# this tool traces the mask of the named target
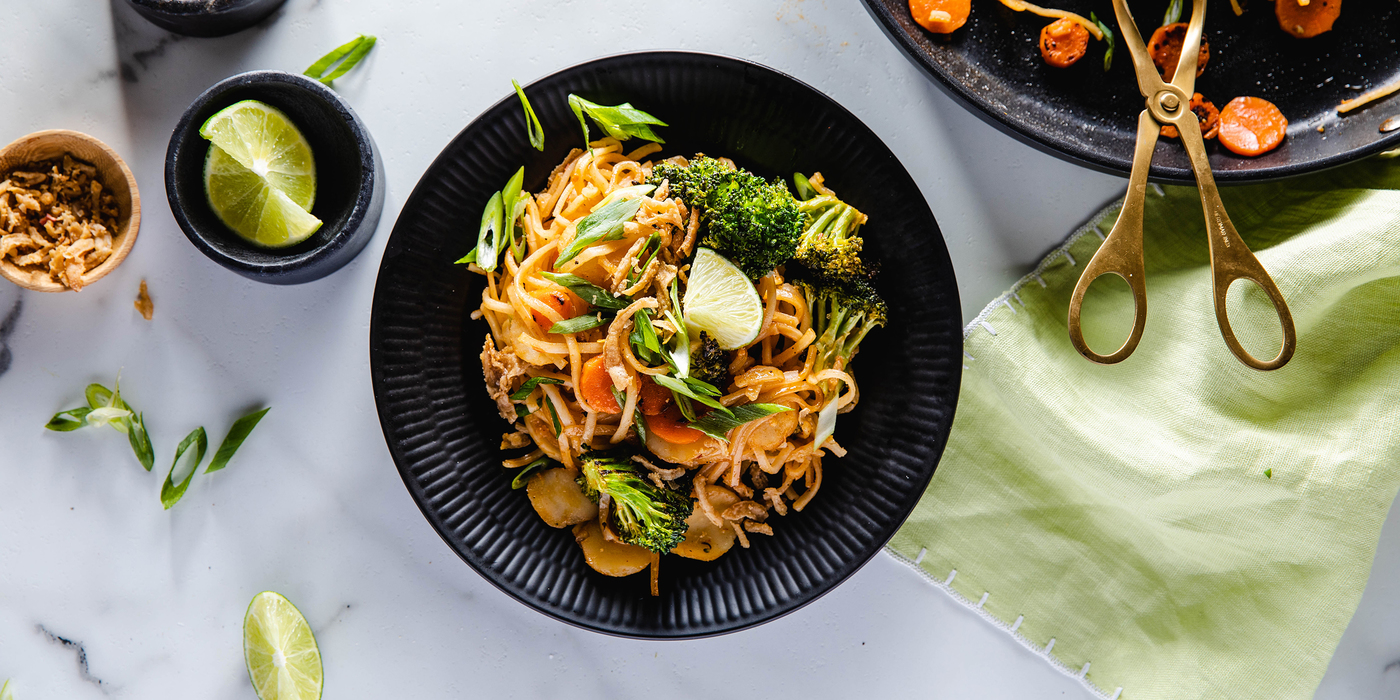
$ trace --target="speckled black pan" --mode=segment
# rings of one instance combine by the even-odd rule
[[[1207,142],[1212,168],[1220,183],[1269,180],[1337,166],[1400,144],[1400,131],[1382,135],[1379,124],[1400,112],[1400,98],[1393,98],[1342,118],[1334,110],[1340,101],[1400,77],[1400,56],[1395,41],[1400,35],[1400,6],[1396,2],[1355,0],[1346,3],[1333,31],[1311,39],[1298,40],[1280,31],[1269,1],[1250,0],[1244,15],[1236,17],[1225,0],[1210,3],[1204,32],[1212,53],[1206,72],[1197,82],[1197,90],[1221,108],[1235,96],[1252,95],[1273,101],[1290,121],[1287,140],[1278,149],[1257,158],[1237,157],[1213,141]],[[1134,79],[1132,62],[1120,40],[1110,72],[1102,70],[1103,43],[1092,42],[1087,56],[1069,69],[1049,68],[1040,57],[1037,42],[1040,29],[1052,20],[1009,10],[994,0],[974,0],[968,23],[950,36],[929,34],[913,22],[906,0],[863,0],[886,34],[946,92],[998,129],[1041,150],[1101,171],[1127,175],[1135,142],[1136,116],[1145,106]],[[1193,183],[1185,152],[1174,140],[1160,140],[1151,174],[1155,180]],[[1132,0],[1130,6],[1145,37],[1159,25],[1169,0]],[[1092,9],[1119,35],[1108,0],[1059,0],[1049,5],[1089,15]]]
[[[650,52],[602,58],[553,74],[525,88],[548,134],[544,153],[529,148],[521,109],[513,93],[482,114],[445,147],[407,200],[386,248],[373,301],[369,348],[373,387],[386,440],[410,494],[449,546],[488,580],[519,600],[557,619],[602,632],[635,637],[682,638],[720,634],[768,621],[816,599],[856,571],[886,543],[921,496],[945,445],[957,398],[961,368],[960,308],[951,261],[935,220],[917,186],[892,152],[851,113],[807,85],[762,66],[730,58],[685,52]],[[867,338],[855,365],[862,395],[858,409],[842,417],[836,435],[850,455],[828,461],[820,494],[803,513],[774,518],[775,537],[755,536],[752,550],[734,550],[711,564],[668,556],[663,559],[660,598],[648,596],[646,575],[612,579],[589,570],[569,531],[551,529],[536,516],[523,491],[511,491],[498,447],[506,425],[486,395],[478,358],[488,326],[468,319],[480,300],[482,279],[451,263],[473,246],[483,204],[523,163],[527,189],[541,190],[548,174],[583,138],[565,99],[571,91],[601,103],[629,102],[671,123],[660,130],[671,153],[721,153],[766,176],[821,170],[833,188],[872,218],[863,230],[869,255],[884,265],[878,287],[890,304],[890,324]],[[507,95],[507,76],[496,87]]]

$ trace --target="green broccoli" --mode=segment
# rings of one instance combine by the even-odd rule
[[[871,283],[873,274],[865,268],[843,275],[820,269],[800,268],[790,271],[789,281],[802,288],[812,316],[812,328],[818,336],[812,345],[817,355],[811,372],[815,373],[832,368],[848,368],[860,344],[870,331],[885,324],[888,313],[887,304],[878,294]],[[838,409],[835,401],[841,388],[839,380],[829,379],[820,384],[825,399],[819,414],[814,446],[820,447],[834,431]]]
[[[604,492],[611,497],[611,511],[615,529],[623,542],[643,547],[659,553],[667,553],[684,540],[687,528],[686,519],[690,516],[693,506],[691,498],[680,492],[653,486],[645,480],[637,464],[630,460],[630,455],[620,449],[611,452],[591,451],[581,456],[581,474],[578,481],[590,499],[597,501]]]
[[[718,342],[705,331],[699,333],[699,342],[691,346],[689,376],[708,383],[722,391],[730,382],[729,364],[729,353],[721,349]]]
[[[820,177],[815,175],[810,181],[798,174],[798,192],[812,195],[797,204],[804,217],[804,227],[795,256],[812,269],[840,278],[865,275],[860,256],[864,241],[858,236],[859,227],[868,219],[865,215],[836,197],[834,193],[822,186]],[[815,183],[816,191],[810,183]]]
[[[794,256],[802,230],[803,216],[786,185],[779,178],[769,182],[747,171],[731,169],[715,159],[698,157],[685,167],[663,162],[654,168],[648,184],[659,184],[662,179],[668,180],[673,194],[689,206],[700,208],[703,227],[700,245],[712,248],[733,262],[752,279],[759,279]]]

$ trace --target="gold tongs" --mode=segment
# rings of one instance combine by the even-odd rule
[[[1190,160],[1204,210],[1210,250],[1215,312],[1220,329],[1228,349],[1245,365],[1260,370],[1275,370],[1290,361],[1297,342],[1292,316],[1278,286],[1236,232],[1222,205],[1209,163],[1198,119],[1189,107],[1193,91],[1207,0],[1193,0],[1193,11],[1173,80],[1165,83],[1157,71],[1124,0],[1112,0],[1121,33],[1132,59],[1139,87],[1146,100],[1146,109],[1139,115],[1137,139],[1128,188],[1120,214],[1105,241],[1083,271],[1070,302],[1068,324],[1071,343],[1085,358],[1104,365],[1122,361],[1135,350],[1143,333],[1146,317],[1143,240],[1144,203],[1149,169],[1162,124],[1175,125]],[[1112,273],[1124,279],[1131,289],[1135,307],[1133,331],[1120,348],[1109,355],[1099,355],[1088,347],[1082,333],[1080,314],[1085,292],[1098,277]],[[1282,346],[1277,356],[1264,362],[1247,353],[1234,335],[1226,307],[1226,294],[1232,282],[1241,279],[1253,281],[1270,297],[1282,326]]]

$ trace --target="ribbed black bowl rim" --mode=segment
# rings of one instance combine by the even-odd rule
[[[1098,171],[1127,177],[1132,165],[1131,152],[1126,157],[1110,152],[1086,148],[1060,136],[1056,131],[1039,126],[1021,118],[1017,113],[1000,109],[983,94],[947,71],[916,43],[880,0],[862,0],[885,34],[913,63],[934,80],[935,84],[962,106],[996,129],[1040,151]],[[1381,136],[1365,145],[1322,157],[1290,162],[1284,165],[1214,172],[1214,178],[1221,184],[1271,181],[1337,167],[1400,145],[1400,129]],[[1164,165],[1154,162],[1149,174],[1152,180],[1187,185],[1195,185],[1194,175],[1189,168]],[[1132,61],[1121,46],[1117,61]],[[1129,115],[1124,123],[1132,123],[1133,117]],[[1080,126],[1071,116],[1070,123]],[[1190,5],[1185,9],[1189,19]]]
[[[386,272],[390,269],[397,245],[415,234],[402,222],[436,184],[429,178],[455,158],[454,152],[484,118],[507,105],[519,112],[517,97],[512,93],[484,111],[457,134],[427,168],[404,205],[385,249],[373,298],[369,338],[371,380],[378,413],[388,449],[410,495],[443,541],[479,574],[509,596],[546,615],[578,627],[614,636],[642,639],[695,639],[730,633],[768,622],[805,606],[846,580],[879,552],[912,511],[924,491],[943,452],[952,423],[961,374],[961,313],[950,259],[939,229],[921,194],[917,198],[929,225],[938,270],[928,270],[946,276],[937,281],[942,309],[932,313],[938,339],[946,338],[944,353],[930,362],[943,377],[948,389],[934,399],[942,412],[932,436],[920,445],[921,473],[898,488],[912,495],[891,525],[883,530],[879,539],[860,553],[859,560],[838,575],[819,582],[815,588],[790,597],[784,605],[769,607],[732,624],[695,630],[654,630],[592,623],[551,607],[523,592],[474,557],[458,540],[444,521],[443,514],[427,503],[417,476],[412,473],[409,451],[392,436],[391,427],[395,420],[386,384],[391,370],[386,368],[384,303],[393,290],[386,288]],[[890,175],[911,193],[920,193],[911,176],[880,138],[853,114],[820,91],[788,75],[752,61],[703,52],[679,51],[640,51],[600,57],[560,70],[525,86],[526,90],[576,72],[660,61],[694,64],[693,70],[705,70],[701,63],[716,63],[763,76],[811,93],[834,115],[848,121],[860,141],[888,157]],[[479,384],[468,388],[482,392],[471,400],[493,405]],[[476,236],[476,224],[463,224],[463,241]],[[508,496],[524,498],[523,492],[510,492],[503,472],[499,485]],[[745,556],[745,551],[737,547],[725,557]],[[667,585],[667,566],[662,566],[662,588]],[[464,348],[464,357],[473,357],[477,352]],[[645,579],[644,574],[628,578]]]

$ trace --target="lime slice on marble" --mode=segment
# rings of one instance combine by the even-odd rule
[[[199,133],[244,167],[260,176],[273,188],[279,190],[304,210],[310,212],[315,199],[316,185],[316,171],[311,147],[293,122],[280,110],[256,100],[244,100],[228,107],[211,116],[202,126]]]
[[[209,204],[221,221],[240,236],[257,245],[273,248],[291,246],[304,240],[321,227],[322,222],[286,193],[272,186],[269,180],[246,167],[218,145],[211,145],[205,165],[205,187]]]
[[[730,261],[712,250],[702,247],[697,249],[689,274],[687,287],[682,302],[687,325],[696,330],[703,330],[713,337],[723,350],[732,350],[751,344],[762,328],[764,310],[758,293],[746,275]]]
[[[245,614],[244,627],[245,660],[252,684],[260,700],[317,700],[321,697],[323,682],[321,656],[314,636],[304,617],[290,601],[276,592],[264,591],[253,598]]]

